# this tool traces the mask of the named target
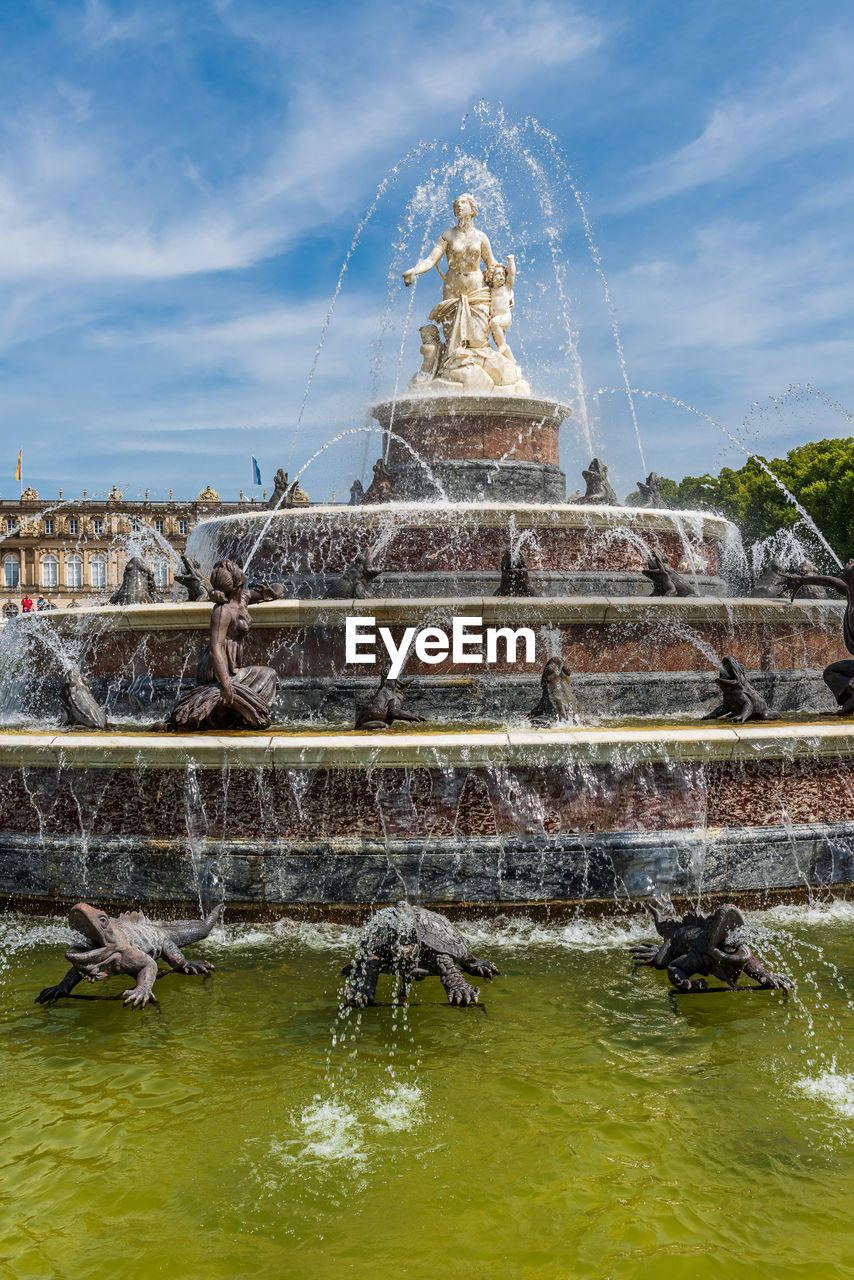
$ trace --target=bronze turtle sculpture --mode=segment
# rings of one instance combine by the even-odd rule
[[[411,983],[438,974],[451,1005],[478,1004],[480,989],[469,984],[460,971],[490,980],[500,972],[492,961],[476,958],[464,936],[445,916],[399,899],[395,906],[382,909],[368,919],[355,959],[341,971],[348,979],[344,993],[345,1003],[356,1006],[370,1005],[374,1003],[380,973],[395,974],[399,983],[399,999],[406,1000]]]

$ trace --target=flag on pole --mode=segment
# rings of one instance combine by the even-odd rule
[[[15,481],[20,482],[21,481],[22,463],[22,450],[19,450],[17,465],[15,476]]]
[[[251,458],[253,479],[252,484],[258,486],[262,486],[262,480],[259,465],[256,458],[253,455]]]

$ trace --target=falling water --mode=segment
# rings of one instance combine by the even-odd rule
[[[297,474],[293,483],[295,484],[313,462],[330,446],[349,436],[367,432],[373,433],[374,429],[370,424],[343,430],[324,443],[303,465]],[[427,463],[406,440],[396,434],[390,432],[391,436],[406,448],[411,456],[422,468],[437,491],[439,499],[444,502],[448,502],[448,496],[441,484]],[[248,568],[269,528],[279,504],[269,512],[244,564],[244,571],[248,571]]]
[[[729,440],[749,458],[754,459],[785,497],[796,509],[838,567],[842,568],[842,563],[837,554],[829,544],[813,519],[798,500],[759,455],[750,450],[726,427],[698,408],[681,399],[669,394],[641,388],[633,388],[633,393],[648,398],[655,398],[675,405],[707,421],[725,434]],[[596,391],[596,396],[622,393],[620,388],[601,388]]]
[[[647,470],[634,398],[634,393],[630,383],[619,323],[609,284],[602,265],[601,254],[595,239],[587,208],[580,190],[573,178],[557,138],[533,116],[526,116],[520,126],[529,129],[537,136],[546,140],[555,163],[563,170],[564,179],[571,191],[579,211],[591,259],[602,286],[631,416],[642,467],[646,476]],[[493,117],[495,126],[507,130],[511,137],[518,134],[520,125],[508,126],[503,108],[499,107]],[[478,106],[484,120],[489,121],[490,105],[482,101]]]
[[[309,372],[291,443],[286,471],[290,469],[291,461],[301,426],[304,412],[326,335],[337,301],[349,263],[360,241],[362,233],[391,184],[395,181],[404,167],[413,159],[440,146],[437,140],[419,143],[391,168],[377,188],[373,201],[359,223],[341,267],[335,289],[325,317],[322,324],[318,342]]]

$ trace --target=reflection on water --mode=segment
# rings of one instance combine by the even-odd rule
[[[477,950],[498,960],[503,976],[482,990],[486,1009],[450,1009],[435,978],[418,985],[409,1008],[384,1006],[337,1015],[340,969],[357,939],[353,927],[329,924],[232,925],[192,950],[216,961],[211,980],[175,976],[162,984],[160,1008],[134,1015],[112,1000],[70,1000],[48,1010],[31,1003],[38,990],[62,975],[69,931],[61,921],[0,918],[0,1068],[3,1092],[0,1155],[7,1194],[0,1208],[3,1261],[10,1276],[127,1277],[164,1272],[205,1277],[455,1277],[704,1278],[737,1268],[740,1280],[848,1276],[854,1237],[849,1210],[854,1187],[854,1061],[848,1047],[854,1027],[854,907],[816,903],[751,917],[760,955],[799,978],[796,993],[670,998],[664,974],[632,971],[627,946],[651,934],[644,913],[551,926],[520,919],[470,921],[464,926]],[[85,993],[114,994],[118,980]]]

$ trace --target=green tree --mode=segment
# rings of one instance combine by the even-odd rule
[[[841,438],[812,442],[789,451],[784,458],[765,460],[768,468],[802,505],[843,562],[854,556],[854,438]],[[740,469],[723,468],[719,475],[688,476],[677,482],[665,478],[661,480],[662,496],[668,505],[681,509],[707,510],[725,515],[739,526],[746,544],[768,537],[781,528],[792,528],[801,518],[799,511],[755,458],[750,458]],[[626,500],[631,505],[637,505],[640,494],[632,493]]]

